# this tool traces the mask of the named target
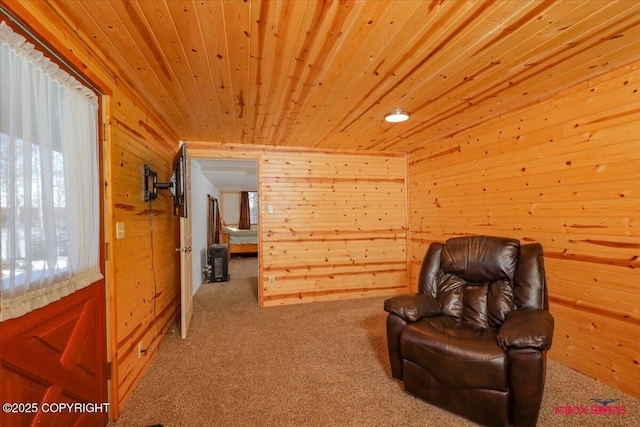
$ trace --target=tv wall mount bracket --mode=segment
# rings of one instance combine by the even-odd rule
[[[144,164],[144,201],[146,202],[157,198],[157,189],[167,189],[172,190],[174,185],[172,181],[162,183],[157,181],[157,172],[151,170],[148,165]]]

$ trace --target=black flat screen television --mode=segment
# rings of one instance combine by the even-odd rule
[[[187,186],[186,165],[187,158],[186,155],[186,146],[183,144],[173,159],[172,174],[168,182],[157,182],[157,172],[153,171],[148,165],[144,164],[144,200],[147,201],[157,199],[157,189],[166,189],[170,191],[173,197],[174,215],[186,218],[188,216],[187,207],[186,184]]]
[[[187,183],[186,166],[187,157],[186,156],[186,146],[183,144],[174,158],[173,167],[172,179],[174,183],[174,190],[172,191],[174,199],[174,214],[186,218],[188,215],[187,209],[186,188]]]

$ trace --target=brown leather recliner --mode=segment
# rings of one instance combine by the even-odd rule
[[[433,404],[487,426],[536,426],[545,382],[546,352],[551,346],[554,321],[549,311],[542,248],[539,243],[523,244],[514,239],[484,236],[450,238],[444,243],[433,243],[429,246],[420,271],[418,293],[393,297],[385,301],[384,308],[389,314],[387,320],[388,349],[393,378],[403,380],[407,391]]]

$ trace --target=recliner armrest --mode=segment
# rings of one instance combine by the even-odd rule
[[[554,320],[551,314],[547,310],[533,309],[517,309],[507,314],[504,322],[500,329],[497,337],[498,343],[506,352],[509,349],[526,349],[549,350],[551,346],[554,326]]]
[[[441,313],[441,304],[434,298],[424,294],[418,293],[416,294],[405,294],[390,298],[384,301],[384,310],[390,313],[395,314],[410,322],[415,322],[421,318],[436,315]]]

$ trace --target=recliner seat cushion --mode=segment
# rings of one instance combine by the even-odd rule
[[[506,353],[497,345],[496,330],[477,327],[471,323],[449,316],[436,316],[407,325],[402,331],[400,341],[402,357],[422,368],[443,385],[450,388],[480,388],[501,391],[508,391]]]

